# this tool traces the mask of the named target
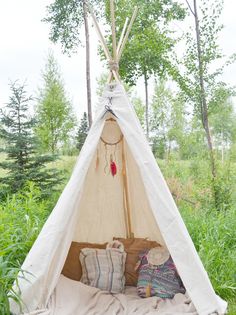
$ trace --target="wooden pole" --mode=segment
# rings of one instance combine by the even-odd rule
[[[111,16],[112,32],[112,38],[113,54],[113,58],[114,62],[117,62],[117,55],[116,40],[116,36],[115,19],[115,15],[114,4],[114,0],[110,0],[110,6]]]
[[[93,12],[91,7],[88,5],[89,10],[93,20],[95,28],[98,34],[102,47],[108,61],[109,62],[113,61],[112,60],[112,57],[109,50],[107,46],[104,38],[101,31],[96,18]],[[120,82],[120,79],[118,73],[114,70],[112,70],[112,73],[114,77],[117,82]]]
[[[112,59],[112,57],[107,46],[104,38],[101,31],[96,18],[93,12],[91,7],[89,5],[89,10],[93,20],[95,28],[97,32],[103,49],[105,54],[108,61],[111,61]]]
[[[126,168],[126,164],[124,146],[124,138],[122,141],[122,168],[124,193],[124,197],[125,215],[125,219],[127,223],[127,236],[128,238],[132,238],[134,237],[134,233],[132,232],[131,215],[129,196],[128,185],[127,175]]]
[[[121,36],[118,43],[117,50],[117,56],[118,56],[121,45],[122,44],[125,33],[128,23],[129,19],[127,17],[124,25],[124,26],[122,30]],[[110,71],[110,73],[108,77],[108,81],[106,82],[111,83],[113,75]]]
[[[117,54],[118,56],[119,52],[121,45],[122,44],[126,29],[128,24],[129,18],[126,18],[124,26],[122,30],[122,32],[118,43],[117,50]]]
[[[107,59],[109,63],[114,62],[118,64],[126,43],[134,21],[136,17],[138,9],[139,8],[135,7],[132,17],[127,29],[126,33],[125,34],[126,25],[129,22],[125,23],[125,24],[122,32],[126,35],[121,36],[121,38],[119,44],[119,50],[117,50],[116,45],[116,38],[115,21],[114,4],[114,0],[110,0],[111,11],[112,29],[112,34],[113,52],[113,56],[111,55],[107,45],[101,31],[96,18],[90,5],[88,3],[88,7],[92,17],[96,31],[97,31],[101,44]],[[115,69],[111,69],[111,72],[108,79],[108,82],[111,82],[113,75],[117,82],[120,82],[120,78],[117,70]]]
[[[86,45],[86,75],[87,95],[87,106],[88,116],[89,128],[91,127],[92,123],[92,111],[91,92],[91,87],[90,68],[90,45],[89,34],[88,19],[88,15],[86,1],[83,1],[83,8],[85,33]]]
[[[137,14],[138,9],[137,6],[135,8],[130,22],[126,33],[119,52],[118,54],[118,58],[117,61],[119,62],[120,59],[126,43],[128,39],[128,37],[130,33],[132,26]]]

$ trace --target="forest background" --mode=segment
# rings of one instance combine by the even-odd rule
[[[223,80],[226,69],[234,64],[235,55],[225,56],[218,42],[222,30],[221,17],[224,6],[223,0],[211,1],[173,1],[117,0],[117,33],[120,34],[126,17],[131,15],[134,5],[138,6],[139,12],[131,33],[124,55],[120,63],[120,74],[154,154],[164,175],[214,287],[217,293],[229,302],[229,314],[236,314],[236,231],[236,135],[235,88]],[[45,64],[42,69],[37,91],[31,95],[27,89],[27,83],[24,78],[12,79],[9,83],[9,95],[7,103],[1,104],[0,123],[0,245],[0,314],[9,314],[7,294],[17,297],[11,289],[12,283],[26,255],[55,204],[72,171],[74,164],[89,130],[97,105],[91,92],[90,55],[91,26],[85,1],[68,0],[64,1],[55,0],[48,5],[41,22],[50,26],[50,40],[60,45],[62,52],[68,55],[76,54],[81,44],[86,52],[86,73],[87,111],[77,117],[63,79],[63,74],[52,50],[48,52]],[[106,34],[107,41],[111,44],[109,29],[109,1],[91,1]],[[100,96],[107,79],[107,72],[97,76],[97,95]],[[186,19],[192,22],[192,27],[180,33],[173,30],[173,25],[184,25]],[[137,92],[140,88],[144,91],[142,97]],[[99,48],[100,58],[105,59]]]

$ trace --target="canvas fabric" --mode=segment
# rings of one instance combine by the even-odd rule
[[[122,174],[122,150],[124,150],[127,170],[132,227],[135,237],[148,238],[168,248],[186,289],[200,315],[206,315],[216,312],[224,314],[228,304],[216,295],[179,212],[148,144],[140,124],[133,108],[129,101],[122,85],[116,84],[107,86],[104,91],[96,117],[80,154],[72,175],[69,181],[22,266],[22,270],[27,271],[25,280],[20,272],[17,282],[20,288],[14,285],[15,292],[20,292],[23,303],[23,312],[45,309],[52,294],[57,284],[72,241],[79,242],[103,243],[111,241],[114,236],[123,238],[127,237],[124,213],[124,186]],[[106,167],[106,161],[111,155],[116,156],[117,168],[117,175],[113,178]],[[115,141],[122,133],[124,140],[123,148],[119,143],[116,148],[105,147],[100,138],[101,136],[110,141]],[[11,309],[14,314],[20,314],[20,308],[14,301],[10,300]],[[108,105],[115,114],[117,122],[107,121],[112,115],[106,112]]]

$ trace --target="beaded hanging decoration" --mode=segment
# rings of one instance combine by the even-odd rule
[[[116,157],[117,145],[122,141],[123,137],[123,135],[121,135],[118,141],[111,143],[113,142],[109,142],[105,141],[101,136],[100,138],[103,143],[105,147],[105,157],[106,163],[104,168],[104,172],[107,173],[108,165],[109,163],[109,171],[113,177],[117,174],[117,168]],[[108,156],[108,146],[112,146],[114,149],[112,153],[110,153],[110,157],[109,162],[108,164],[108,159],[107,154]],[[97,152],[97,156],[96,169],[98,166],[98,154]]]

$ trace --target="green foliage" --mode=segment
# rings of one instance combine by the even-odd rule
[[[214,97],[211,101],[210,107],[211,111],[209,117],[210,123],[212,127],[212,134],[214,142],[216,149],[216,153],[218,153],[218,158],[223,161],[231,158],[229,148],[235,143],[236,139],[236,127],[235,123],[236,115],[232,101],[231,96],[233,92],[223,85],[218,87],[215,91]]]
[[[223,7],[223,1],[221,0],[211,1],[201,0],[199,7],[199,27],[200,45],[203,80],[208,113],[211,114],[221,101],[223,97],[224,101],[232,95],[233,95],[233,90],[220,80],[226,66],[234,62],[236,55],[230,56],[227,61],[218,44],[218,38],[223,26],[219,22]],[[199,81],[200,72],[199,65],[196,37],[194,28],[190,28],[185,35],[186,50],[176,66],[178,70],[173,72],[173,78],[177,81],[187,100],[189,105],[192,104],[194,108],[194,112],[200,121],[202,120],[202,93]]]
[[[53,161],[56,157],[37,154],[37,140],[33,133],[33,129],[36,123],[35,119],[29,115],[30,104],[32,99],[26,95],[25,86],[17,83],[11,83],[11,90],[12,94],[9,102],[2,112],[0,117],[2,126],[0,130],[0,136],[4,141],[5,145],[2,149],[7,155],[7,159],[0,163],[0,167],[7,171],[6,175],[0,178],[0,183],[2,184],[1,195],[3,197],[5,193],[16,192],[24,187],[27,181],[34,181],[43,190],[45,194],[55,186],[60,181],[58,172],[54,169],[46,170],[45,164]]]
[[[145,107],[140,97],[134,96],[133,96],[131,100],[132,105],[133,105],[138,118],[142,127],[144,128],[145,126]]]
[[[84,9],[83,4],[86,3],[86,0],[56,0],[47,6],[47,17],[43,21],[50,24],[51,28],[50,33],[50,40],[56,43],[61,42],[63,53],[68,53],[70,56],[71,52],[75,53],[81,44],[80,34],[81,28],[84,22]],[[93,0],[89,2],[94,6],[102,5],[102,2],[97,0]]]
[[[12,297],[17,300],[18,298],[12,288],[13,281],[14,281],[27,254],[38,235],[56,200],[57,195],[51,195],[50,200],[43,200],[39,189],[32,183],[28,183],[24,188],[24,191],[8,197],[5,201],[0,204],[0,274],[0,314],[9,315],[9,307],[7,297],[7,295]]]
[[[66,95],[60,73],[57,63],[52,53],[49,53],[48,60],[42,75],[43,79],[43,87],[41,88],[36,109],[38,122],[36,128],[36,133],[39,139],[41,148],[43,152],[52,152],[53,154],[65,143],[67,143],[75,126],[75,117],[72,111],[71,105]]]
[[[170,188],[175,197],[180,210],[190,234],[199,253],[212,282],[214,288],[219,295],[230,303],[229,309],[232,311],[228,313],[233,315],[236,303],[235,297],[236,291],[236,273],[235,266],[236,252],[235,237],[236,211],[235,207],[230,207],[219,213],[213,209],[211,203],[209,203],[209,182],[207,187],[206,171],[207,161],[198,161],[194,168],[191,161],[177,161],[171,158],[167,163],[159,159],[159,164],[166,178]],[[56,201],[58,194],[54,195],[49,199],[42,200],[39,190],[30,182],[22,193],[18,193],[10,197],[0,205],[0,287],[1,293],[0,314],[8,315],[8,304],[6,296],[19,269],[26,255],[33,243]],[[58,167],[71,172],[75,159],[63,157],[63,159],[56,162]],[[234,191],[236,200],[236,193],[235,178],[229,184]],[[233,173],[236,174],[236,165],[232,164]],[[201,195],[206,195],[203,201]]]
[[[221,297],[232,302],[231,308],[235,307],[236,302],[235,298],[236,294],[236,267],[235,263],[236,255],[236,243],[235,245],[236,233],[235,229],[236,221],[236,214],[235,201],[229,205],[225,205],[224,211],[216,211],[211,200],[210,196],[212,192],[209,188],[210,174],[210,170],[207,161],[196,161],[193,169],[193,162],[187,161],[179,161],[171,160],[167,163],[159,159],[159,164],[166,178],[171,191],[175,197],[176,201],[192,239],[204,265],[208,273],[214,288]],[[236,164],[231,164],[231,169],[227,174],[225,165],[219,167],[221,175],[221,182],[218,183],[223,185],[225,190],[231,189],[236,198],[236,180]],[[226,194],[223,201],[228,199]],[[226,177],[231,174],[229,178]]]
[[[83,117],[80,122],[79,128],[77,134],[76,141],[77,139],[77,144],[76,146],[79,151],[80,151],[84,143],[88,133],[89,128],[88,125],[88,120],[86,112],[84,112]]]
[[[186,114],[184,108],[184,103],[180,96],[181,95],[176,95],[166,86],[166,82],[164,80],[160,80],[155,86],[154,94],[151,105],[151,110],[150,127],[152,136],[151,136],[153,144],[152,148],[155,155],[160,158],[169,158],[171,153],[178,152],[179,157],[181,158],[183,154],[183,149],[187,132],[186,128],[187,128]]]
[[[209,275],[214,288],[221,297],[227,299],[234,299],[236,294],[236,268],[235,264],[236,254],[236,247],[235,242],[236,236],[234,227],[236,223],[236,213],[235,209],[232,209],[224,213],[224,212],[206,211],[205,209],[196,211],[192,210],[187,210],[185,207],[182,211],[187,227],[196,247],[196,248]]]
[[[130,1],[124,0],[116,0],[116,21],[118,38],[120,36],[126,17],[132,15],[134,7],[138,5],[138,14],[134,24],[133,25],[130,37],[120,61],[120,67],[119,71],[122,78],[131,85],[134,85],[138,78],[144,75],[148,78],[153,74],[163,77],[166,72],[166,65],[170,63],[169,53],[173,48],[175,41],[172,37],[169,36],[168,23],[172,20],[180,20],[184,18],[185,14],[185,10],[175,1],[151,0],[134,0]],[[110,20],[110,12],[109,1],[106,1],[106,16],[108,23]]]

